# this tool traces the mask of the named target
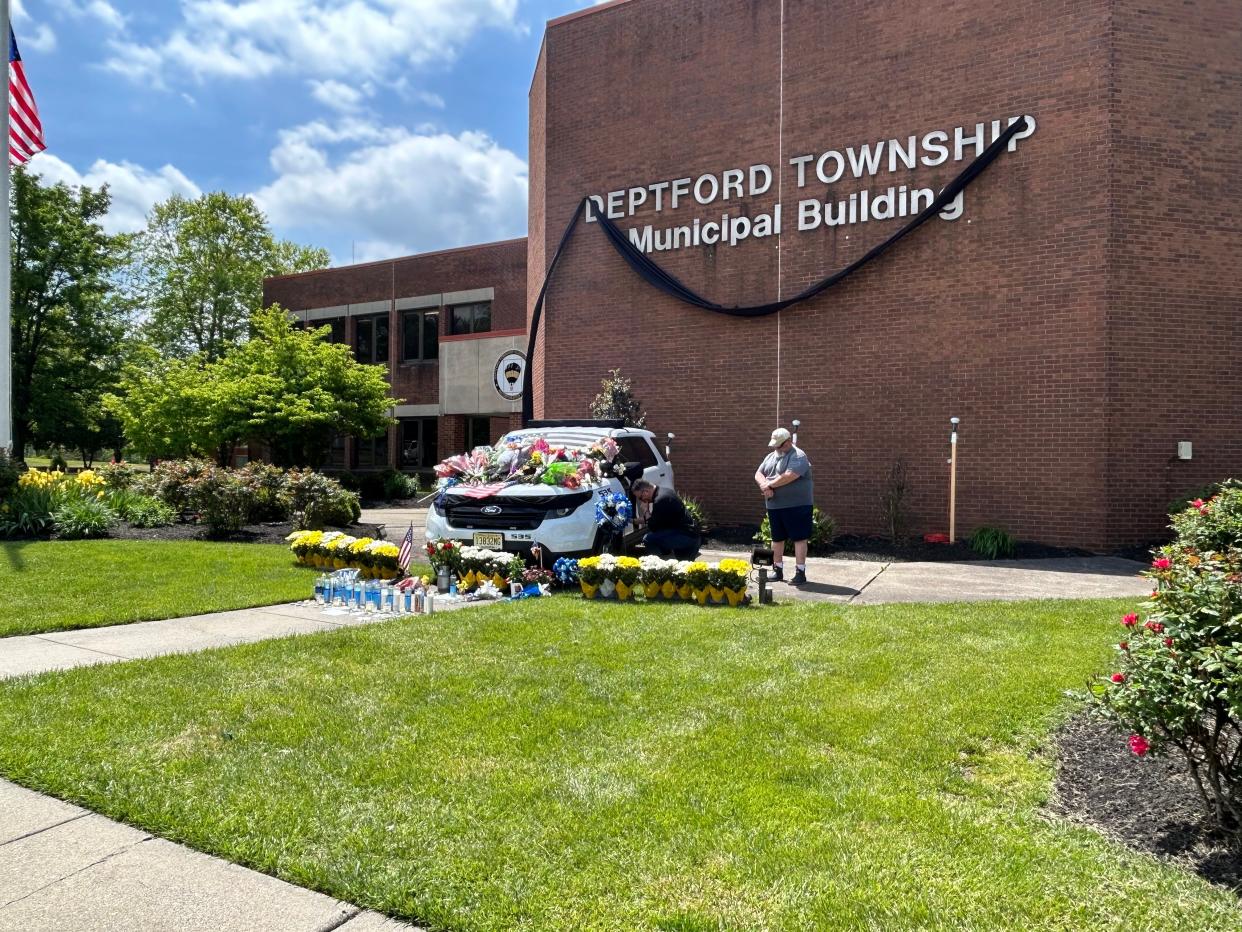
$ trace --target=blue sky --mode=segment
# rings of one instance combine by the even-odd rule
[[[113,230],[137,230],[150,206],[172,194],[219,190],[255,196],[280,236],[330,249],[336,265],[526,234],[527,94],[545,20],[591,5],[591,0],[50,0],[14,0],[14,26],[50,147],[30,165],[48,180],[111,186],[114,206],[106,224]]]

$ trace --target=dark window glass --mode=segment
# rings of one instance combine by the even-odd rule
[[[627,437],[618,441],[619,449],[619,459],[623,462],[639,462],[644,469],[657,465],[658,460],[655,453],[645,438],[639,437]]]
[[[491,422],[489,417],[467,417],[466,422],[466,450],[472,450],[478,446],[491,445]]]
[[[404,470],[431,469],[439,462],[438,451],[438,418],[406,418],[400,420],[401,454],[400,468]]]
[[[451,333],[455,335],[488,332],[492,330],[491,319],[491,306],[489,301],[483,303],[455,306],[450,309],[450,323]]]
[[[342,318],[335,318],[330,321],[331,331],[330,342],[340,344],[345,343],[345,320]]]
[[[403,361],[422,361],[438,359],[438,312],[406,311],[402,317]]]
[[[388,437],[385,433],[378,437],[372,438],[355,438],[355,444],[354,467],[359,468],[385,468],[388,464]]]
[[[433,360],[438,358],[439,312],[429,312],[422,315],[423,323],[423,329],[422,358],[426,360]]]
[[[367,364],[387,364],[389,347],[389,324],[387,315],[359,318],[355,319],[355,356],[358,361]]]
[[[325,465],[331,469],[344,469],[346,464],[345,453],[345,437],[341,434],[336,434],[332,440]]]

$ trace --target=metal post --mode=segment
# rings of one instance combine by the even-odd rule
[[[0,304],[0,451],[8,451],[13,447],[11,373],[11,286],[10,187],[10,170],[9,159],[6,153],[0,185],[0,202],[3,206],[3,220],[0,224]],[[10,40],[10,0],[0,0],[0,18],[5,36],[6,58],[9,52]],[[3,113],[3,137],[6,141],[9,136],[9,102],[7,92]],[[25,451],[16,451],[19,459]]]
[[[950,441],[951,447],[950,468],[949,517],[949,544],[955,543],[956,539],[955,530],[956,508],[956,475],[958,428],[960,421],[959,417],[950,417],[951,430]]]

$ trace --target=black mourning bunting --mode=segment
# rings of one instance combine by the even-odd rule
[[[1028,121],[1023,116],[1010,125],[974,160],[945,187],[927,208],[855,261],[791,297],[766,304],[742,307],[721,305],[697,294],[637,248],[614,222],[598,211],[595,219],[618,254],[641,277],[655,288],[688,305],[712,312],[741,317],[756,317],[769,315],[814,297],[838,283],[883,253],[941,211],[963,191],[1003,152],[1011,139],[1027,127]],[[533,360],[547,288],[565,247],[583,215],[588,202],[584,197],[576,209],[553,256],[534,307],[528,340],[526,379],[523,387],[522,416],[524,426],[533,418]]]

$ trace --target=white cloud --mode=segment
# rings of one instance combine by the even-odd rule
[[[430,107],[437,109],[445,109],[446,105],[444,98],[437,94],[430,92],[419,92],[415,94],[415,98],[422,103]]]
[[[374,85],[367,81],[360,85],[348,84],[333,79],[321,80],[312,80],[308,82],[311,88],[312,97],[320,103],[332,109],[345,113],[359,110],[374,93]]]
[[[113,31],[119,31],[126,25],[126,17],[119,12],[113,5],[105,0],[50,0],[52,6],[56,8],[62,14],[75,18],[90,18],[95,20],[100,24]]]
[[[64,182],[71,185],[87,185],[95,189],[107,183],[111,197],[111,207],[103,222],[104,229],[111,233],[138,231],[144,227],[147,213],[154,204],[176,194],[192,198],[201,194],[200,189],[178,169],[168,164],[154,171],[126,161],[115,163],[99,159],[85,172],[80,172],[61,159],[45,152],[36,156],[28,165],[30,171],[41,176],[46,183]]]
[[[319,121],[283,131],[270,160],[279,177],[253,195],[274,225],[287,228],[324,229],[357,236],[359,255],[374,258],[463,245],[523,235],[526,229],[527,165],[523,160],[482,133],[413,132],[401,127],[382,127],[357,119],[330,124]]]
[[[53,30],[46,23],[41,23],[32,30],[24,30],[19,40],[19,49],[25,49],[43,53],[50,52],[56,48],[57,38]]]
[[[151,44],[113,41],[113,54],[104,64],[112,70],[135,80],[160,82],[174,73],[184,73],[198,81],[217,78],[252,79],[280,73],[350,81],[363,78],[377,79],[405,67],[454,60],[465,43],[481,28],[520,29],[515,20],[518,0],[181,0],[182,21],[164,38]]]

